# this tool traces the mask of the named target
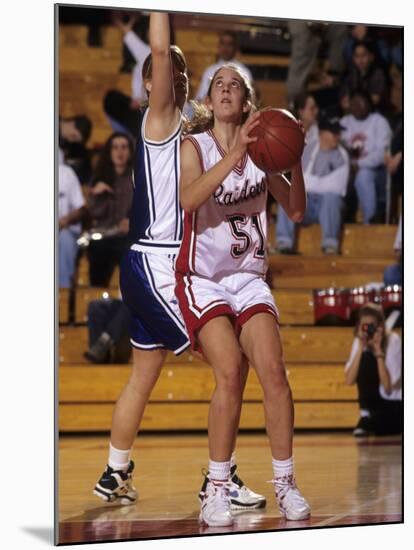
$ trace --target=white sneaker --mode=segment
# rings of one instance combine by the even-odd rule
[[[256,493],[246,486],[236,473],[237,466],[233,465],[231,469],[231,476],[229,482],[229,494],[231,505],[231,510],[236,511],[254,509],[263,509],[266,505],[266,498],[262,495]],[[204,480],[198,496],[201,504],[203,502],[207,485],[209,481],[209,473],[205,470],[201,470],[204,476]]]
[[[262,495],[256,493],[246,486],[242,480],[237,476],[236,471],[237,466],[235,464],[231,470],[231,477],[229,483],[229,493],[231,504],[231,510],[237,510],[260,509],[266,507],[266,498]]]
[[[202,501],[199,520],[205,523],[209,526],[227,526],[232,525],[233,521],[231,510],[231,506],[229,494],[229,486],[228,482],[218,482],[208,481],[204,497]]]
[[[278,503],[281,514],[288,520],[302,520],[310,517],[311,510],[309,505],[298,489],[294,480],[292,480],[288,483],[283,485],[277,484],[275,480],[273,480],[275,487],[276,495],[276,499]]]

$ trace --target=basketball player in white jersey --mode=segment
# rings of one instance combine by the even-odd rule
[[[130,236],[134,243],[122,263],[120,280],[122,296],[131,314],[130,332],[133,349],[133,365],[131,375],[118,400],[113,413],[109,451],[108,464],[93,492],[107,502],[117,501],[123,504],[133,504],[138,495],[132,484],[133,463],[130,459],[131,450],[150,394],[158,378],[169,349],[178,355],[189,347],[189,340],[174,293],[175,279],[173,265],[182,237],[182,212],[179,202],[179,159],[183,108],[188,92],[188,79],[185,59],[180,49],[170,45],[168,13],[151,13],[149,31],[151,51],[143,66],[143,80],[149,95],[149,105],[143,117],[141,130],[138,136],[134,173],[134,196],[130,219]],[[236,475],[234,465],[231,480],[234,494],[231,506],[240,509],[262,508],[266,503],[266,499],[247,488]],[[248,365],[243,372],[243,386],[246,380]],[[233,446],[235,437],[231,436]]]
[[[200,519],[212,527],[232,524],[228,483],[233,436],[239,421],[241,407],[240,368],[243,352],[255,369],[263,389],[266,426],[272,453],[275,491],[281,513],[289,520],[306,519],[310,514],[310,507],[295,485],[292,451],[293,423],[293,403],[284,365],[278,322],[278,312],[269,288],[264,279],[266,270],[265,246],[266,240],[266,199],[268,188],[293,220],[299,221],[305,213],[306,198],[300,161],[292,170],[292,184],[284,176],[266,174],[257,168],[247,154],[247,145],[257,139],[249,137],[249,133],[258,123],[258,113],[250,115],[252,91],[249,84],[236,67],[228,65],[219,69],[212,79],[206,104],[209,111],[199,128],[207,131],[184,138],[181,150],[181,203],[185,212],[183,240],[176,265],[177,275],[176,292],[194,350],[200,348],[214,371],[216,385],[209,409],[209,480],[201,507]]]

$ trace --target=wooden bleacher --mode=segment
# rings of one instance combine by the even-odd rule
[[[88,115],[93,122],[92,133],[88,145],[93,147],[102,145],[112,132],[110,125],[103,111],[102,103],[105,93],[110,89],[119,89],[130,96],[131,90],[131,75],[119,73],[119,69],[122,63],[122,33],[115,27],[103,27],[102,47],[87,47],[87,30],[85,26],[61,25],[59,29],[59,114],[64,117],[83,113]],[[178,17],[176,31],[176,41],[185,53],[190,77],[190,96],[196,92],[205,68],[215,62],[218,37],[217,30],[188,28]],[[262,105],[276,105],[286,108],[286,90],[284,82],[262,80],[258,79],[255,83],[260,95]],[[241,61],[249,65],[271,65],[285,67],[288,63],[288,57],[249,54],[240,56]]]
[[[393,261],[391,250],[395,232],[395,226],[351,226],[345,226],[343,238],[348,255],[323,257],[319,252],[319,228],[314,226],[302,229],[300,239],[301,256],[269,256],[275,287],[273,292],[281,314],[281,332],[288,375],[295,403],[295,427],[300,428],[351,428],[355,423],[358,413],[356,388],[345,386],[343,378],[343,369],[349,353],[352,339],[352,329],[347,327],[314,327],[312,286],[321,287],[321,281],[333,281],[344,287],[350,280],[358,284],[381,280],[384,267]],[[79,266],[74,305],[74,324],[61,324],[59,337],[59,427],[62,432],[109,431],[113,406],[130,370],[130,365],[92,365],[83,358],[83,353],[87,348],[87,306],[91,300],[101,298],[103,294],[113,297],[120,296],[115,275],[108,289],[88,287],[88,266],[86,258],[82,256]],[[171,352],[145,412],[142,430],[185,430],[204,429],[207,425],[208,403],[213,387],[213,378],[210,367],[186,352],[177,358]],[[241,424],[242,429],[264,428],[261,388],[252,369],[246,386]],[[68,318],[68,292],[61,292],[60,313],[61,323]]]

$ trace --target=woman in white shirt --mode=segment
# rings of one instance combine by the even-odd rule
[[[355,330],[355,335],[349,359],[345,366],[345,382],[350,385],[357,383],[358,389],[358,397],[360,408],[360,419],[354,431],[354,436],[362,436],[370,434],[381,435],[387,435],[401,433],[402,429],[401,355],[401,339],[397,333],[386,331],[383,311],[381,306],[372,303],[368,303],[360,309],[358,321]]]

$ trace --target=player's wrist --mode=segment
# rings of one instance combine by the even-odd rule
[[[244,147],[244,149],[238,148],[234,148],[229,151],[229,157],[232,163],[237,164],[243,156],[246,150]]]

